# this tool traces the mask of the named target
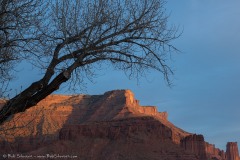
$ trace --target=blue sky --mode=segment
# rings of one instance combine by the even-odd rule
[[[227,141],[236,141],[240,144],[240,115],[240,21],[240,1],[234,0],[229,1],[221,0],[183,0],[179,1],[175,0],[169,0],[167,4],[167,10],[170,14],[169,23],[177,25],[183,32],[182,36],[174,42],[175,46],[182,52],[174,55],[171,64],[175,70],[175,74],[172,78],[174,86],[170,88],[167,87],[160,74],[156,72],[152,72],[145,78],[140,79],[140,81],[126,79],[124,75],[120,72],[115,72],[108,71],[96,79],[94,84],[90,84],[87,86],[89,94],[100,94],[106,90],[128,88],[134,92],[137,99],[139,99],[142,105],[154,105],[158,106],[159,111],[168,111],[170,121],[187,131],[204,135],[206,140],[225,150]]]
[[[240,109],[240,48],[239,44],[240,40],[240,22],[239,18],[240,14],[240,1],[234,0],[229,1],[219,0],[185,0],[177,1],[169,0],[167,6],[171,13],[170,21],[184,27],[184,34],[175,42],[177,46],[183,53],[175,57],[176,77],[176,86],[169,91],[171,98],[169,99],[170,107],[169,112],[175,114],[170,119],[177,125],[189,131],[204,134],[206,140],[217,145],[217,147],[224,149],[227,141],[238,141],[240,144],[240,115],[239,117]],[[175,105],[170,99],[176,100]]]
[[[157,105],[159,111],[167,111],[169,114],[169,120],[177,126],[189,132],[203,134],[205,138],[208,142],[216,144],[217,147],[224,149],[228,141],[237,141],[240,145],[240,115],[240,35],[240,0],[168,0],[166,7],[169,14],[170,12],[169,24],[176,24],[183,32],[182,36],[174,41],[174,45],[182,52],[173,55],[170,63],[176,74],[172,77],[173,87],[171,88],[167,87],[161,74],[157,72],[152,72],[138,81],[134,79],[128,80],[122,72],[110,70],[106,68],[98,72],[98,76],[93,79],[93,83],[86,81],[86,89],[79,93],[92,94],[101,94],[108,90],[121,89],[130,89],[135,93],[135,97],[140,100],[141,105]],[[20,65],[19,70],[23,77],[20,76],[14,80],[12,86],[18,92],[21,90],[19,86],[25,87],[40,76],[26,73],[37,72],[28,65]],[[65,87],[56,93],[69,94]]]

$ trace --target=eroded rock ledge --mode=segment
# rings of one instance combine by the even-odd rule
[[[149,159],[190,160],[200,159],[201,160],[209,159],[220,160],[239,160],[238,148],[236,143],[228,143],[226,153],[213,145],[205,142],[203,136],[189,133],[177,127],[168,121],[168,112],[158,112],[156,106],[140,106],[139,101],[134,98],[134,94],[129,90],[115,90],[107,92],[102,95],[50,95],[35,106],[22,113],[15,115],[12,120],[5,123],[0,128],[1,139],[0,140],[0,152],[22,152],[39,154],[51,151],[55,153],[60,152],[77,152],[82,159],[105,159],[107,154],[110,158],[108,159],[123,159],[128,157],[132,160],[139,160],[139,153],[143,154],[142,156]],[[5,103],[1,100],[0,105]],[[92,150],[95,146],[96,150]]]

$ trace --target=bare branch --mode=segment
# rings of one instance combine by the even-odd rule
[[[169,86],[171,83],[169,77],[173,72],[167,63],[168,53],[177,50],[171,43],[174,39],[178,38],[177,28],[168,26],[166,12],[164,6],[165,0],[139,0],[133,1],[125,0],[121,1],[103,0],[99,0],[51,1],[47,12],[39,12],[41,7],[36,6],[37,0],[22,0],[26,3],[20,3],[18,7],[8,9],[4,3],[2,11],[0,8],[0,21],[4,21],[6,25],[0,25],[0,36],[4,38],[0,43],[4,47],[0,47],[0,65],[5,62],[21,58],[12,53],[22,53],[19,55],[25,55],[24,59],[31,57],[28,61],[39,65],[44,71],[42,78],[32,84],[16,96],[9,100],[0,112],[0,123],[3,123],[7,118],[16,113],[22,112],[36,104],[48,95],[57,90],[62,83],[69,81],[73,82],[85,78],[84,75],[91,76],[94,74],[93,64],[105,65],[108,64],[112,65],[114,69],[120,69],[130,76],[137,76],[142,75],[150,69],[156,70],[162,73]],[[22,24],[13,32],[16,23],[7,24],[7,20],[1,19],[7,15],[15,17],[20,16],[20,20],[15,22]],[[34,8],[38,10],[34,12],[37,18],[29,17],[23,17]],[[27,34],[26,30],[30,28],[31,34]],[[21,9],[27,8],[26,12]],[[5,48],[9,49],[2,52]],[[0,0],[1,4],[4,0]]]

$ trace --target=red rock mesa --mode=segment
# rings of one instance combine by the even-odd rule
[[[23,113],[16,114],[12,119],[4,123],[0,128],[0,153],[18,153],[35,155],[44,154],[61,154],[76,155],[77,159],[90,160],[143,160],[147,159],[156,160],[206,160],[210,159],[219,160],[226,160],[225,152],[204,141],[204,136],[189,133],[177,127],[168,121],[168,112],[158,112],[156,106],[140,106],[139,101],[134,98],[134,94],[129,90],[117,90],[107,92],[102,95],[50,95],[35,106],[27,110]],[[230,158],[238,156],[237,144],[229,143],[226,155],[232,160],[238,160]]]

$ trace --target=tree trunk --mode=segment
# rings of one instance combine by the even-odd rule
[[[58,89],[61,84],[67,81],[70,77],[70,73],[67,71],[63,71],[57,76],[53,79],[51,83],[43,87],[42,80],[38,81],[34,83],[18,95],[8,101],[3,107],[0,112],[0,125],[13,115],[20,112],[24,112],[27,109],[35,105],[40,101]]]

